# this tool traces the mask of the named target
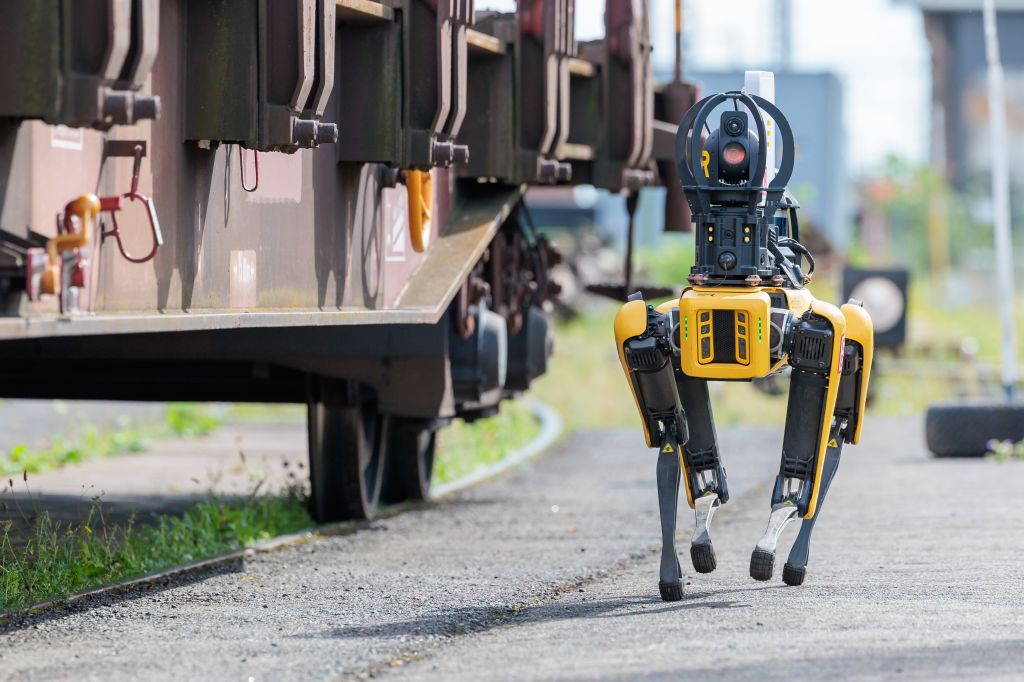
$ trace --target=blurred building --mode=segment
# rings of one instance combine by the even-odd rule
[[[922,8],[926,34],[932,53],[932,107],[931,162],[945,170],[950,181],[960,190],[979,189],[986,192],[990,181],[990,156],[985,52],[981,0],[900,0]],[[1019,207],[1024,181],[1024,0],[996,0],[1001,57],[1005,71],[1010,141],[1011,178]]]

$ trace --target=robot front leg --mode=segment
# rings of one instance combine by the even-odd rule
[[[847,323],[847,339],[843,351],[843,363],[833,422],[827,447],[817,508],[813,516],[802,521],[800,529],[783,570],[783,580],[786,584],[794,586],[802,584],[806,575],[811,535],[840,462],[842,448],[845,442],[856,443],[859,439],[869,380],[873,353],[873,332],[870,319],[858,304],[848,303],[841,308]]]
[[[834,424],[831,432],[822,473],[822,481],[819,494],[818,506],[814,516],[801,522],[801,526],[783,569],[783,580],[787,585],[796,586],[802,584],[806,574],[806,567],[809,557],[810,541],[814,526],[819,516],[830,486],[839,465],[843,443],[845,425]]]
[[[659,591],[664,601],[678,601],[683,597],[682,574],[675,543],[680,475],[680,445],[674,442],[675,438],[668,438],[659,453],[657,467],[657,482],[659,509],[662,533],[662,550],[659,577]]]
[[[615,322],[615,333],[621,362],[640,412],[647,445],[658,449],[657,480],[663,544],[659,581],[659,590],[664,601],[679,601],[683,596],[682,575],[675,544],[675,537],[682,448],[688,439],[687,423],[680,400],[675,376],[676,370],[670,339],[670,318],[639,299],[632,299],[618,311]]]
[[[778,538],[785,527],[799,516],[809,520],[815,513],[823,480],[826,455],[839,388],[845,319],[839,308],[815,300],[810,311],[793,322],[788,334],[787,344],[792,370],[780,472],[777,476],[772,498],[772,510],[766,530],[751,555],[750,576],[757,580],[766,581],[772,577]]]

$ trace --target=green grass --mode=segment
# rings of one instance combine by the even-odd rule
[[[69,440],[56,435],[46,446],[33,448],[25,444],[17,444],[8,452],[0,455],[0,475],[18,474],[23,472],[36,473],[50,470],[69,464],[80,463],[88,459],[145,451],[148,447],[145,430],[134,426],[117,428],[113,430],[101,430],[93,426],[86,426],[78,436]]]
[[[6,520],[0,528],[0,610],[7,611],[50,600],[60,600],[76,593],[246,547],[278,535],[299,531],[313,525],[303,500],[293,492],[282,496],[259,496],[255,494],[244,500],[209,499],[193,506],[182,516],[159,515],[149,524],[107,525],[99,500],[95,500],[85,522],[67,525],[52,521],[46,512],[39,514],[26,544],[12,542],[10,534],[12,522]]]
[[[116,523],[105,520],[101,499],[94,499],[84,523],[57,523],[45,512],[21,520],[30,530],[13,533],[14,521],[0,522],[0,611],[9,611],[45,601],[60,600],[77,593],[247,547],[276,536],[313,527],[302,492],[297,487],[280,495],[259,495],[260,483],[246,499],[227,499],[213,496],[190,507],[183,516],[158,515],[141,522]],[[439,483],[451,481],[502,459],[511,450],[522,446],[536,436],[540,427],[530,411],[521,403],[505,403],[497,415],[470,423],[457,421],[439,434],[435,476]],[[66,454],[73,449],[56,442],[44,452],[19,455],[14,463],[38,469],[112,452],[115,447],[140,447],[140,441],[128,437],[137,432],[123,429],[102,433],[87,429],[75,456]],[[204,435],[220,424],[204,407],[176,404],[168,406],[166,423],[159,427],[159,433],[185,437]]]
[[[185,403],[171,403],[166,406],[164,420],[160,422],[148,421],[123,425],[112,428],[99,428],[90,424],[71,436],[55,436],[47,443],[35,446],[23,443],[15,445],[10,451],[0,454],[0,475],[46,472],[69,464],[76,464],[92,459],[144,452],[154,440],[176,437],[180,438],[201,437],[207,435],[221,425],[221,420],[208,406]]]
[[[231,405],[228,415],[229,421],[244,423],[305,423],[307,410],[306,406],[302,404],[235,403]]]
[[[995,461],[1024,460],[1024,440],[1015,443],[1011,440],[993,440],[988,445],[989,451],[985,454],[988,459]]]
[[[519,402],[504,402],[497,415],[470,423],[459,420],[439,431],[436,449],[434,479],[439,485],[470,474],[479,469],[500,461],[511,451],[527,444],[539,433],[540,425],[527,408]]]
[[[170,435],[181,438],[202,437],[208,435],[221,426],[223,420],[206,405],[191,403],[168,403],[165,412],[165,424]]]

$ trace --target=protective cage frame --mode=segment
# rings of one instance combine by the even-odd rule
[[[679,124],[676,139],[676,167],[694,218],[711,212],[713,198],[717,192],[748,192],[748,211],[755,213],[761,192],[767,193],[764,208],[765,215],[772,216],[780,204],[793,171],[795,159],[795,139],[790,124],[779,108],[764,98],[739,91],[728,91],[703,98],[686,112]],[[743,183],[724,187],[712,185],[710,178],[702,182],[699,166],[703,143],[702,136],[693,133],[702,129],[716,108],[727,101],[742,103],[752,116],[757,126],[758,143],[756,172]],[[767,169],[766,128],[762,109],[772,117],[782,137],[783,147],[782,160],[774,178],[768,186],[763,186],[763,180]]]

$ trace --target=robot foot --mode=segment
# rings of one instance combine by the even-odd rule
[[[717,562],[715,552],[709,533],[711,520],[716,509],[721,505],[720,499],[716,493],[709,493],[695,500],[696,528],[692,539],[690,552],[693,565],[696,571],[700,573],[711,573],[717,568]]]
[[[779,537],[786,526],[797,517],[798,509],[793,504],[781,503],[773,506],[767,527],[764,534],[758,542],[751,556],[750,567],[750,576],[756,580],[766,581],[771,579],[774,571],[775,554]]]
[[[681,580],[672,582],[659,581],[659,589],[662,600],[668,602],[680,601],[683,597],[683,586]]]
[[[795,566],[788,562],[784,566],[782,576],[783,581],[788,585],[793,586],[797,586],[802,584],[806,575],[806,566]]]

